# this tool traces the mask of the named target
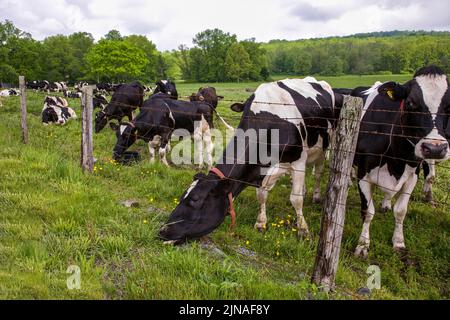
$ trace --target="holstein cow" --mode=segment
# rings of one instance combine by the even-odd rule
[[[424,172],[424,184],[423,188],[424,196],[424,200],[427,202],[432,203],[434,202],[432,188],[436,177],[435,162],[434,160],[428,160],[423,162],[421,166]],[[333,89],[333,91],[339,93],[363,98],[366,101],[369,95],[373,92],[373,88],[377,88],[384,84],[378,81],[371,87],[365,87],[361,86],[354,89]],[[382,207],[382,212],[386,212],[390,210],[390,206]]]
[[[142,106],[144,98],[144,87],[138,82],[134,82],[130,84],[119,85],[116,89],[109,104],[96,115],[95,126],[95,132],[98,133],[106,126],[109,121],[113,120],[117,120],[120,122],[126,115],[130,122],[133,118],[132,112]]]
[[[393,208],[395,219],[395,227],[392,241],[394,249],[398,250],[405,249],[405,244],[403,232],[403,224],[408,208],[408,202],[417,182],[420,165],[423,161],[443,161],[450,158],[449,140],[450,136],[450,98],[448,90],[448,79],[442,70],[434,66],[429,66],[417,71],[413,79],[403,85],[393,82],[377,83],[365,93],[361,95],[365,102],[357,148],[354,164],[357,168],[357,174],[361,199],[361,211],[364,224],[355,255],[367,258],[370,244],[369,228],[375,213],[375,207],[373,197],[373,187],[378,186],[386,194],[382,206],[384,210],[389,210],[392,206],[391,201],[394,196],[400,194]]]
[[[50,85],[48,81],[44,80],[45,81],[36,81],[28,82],[27,84],[27,88],[36,91],[46,91],[48,90]]]
[[[167,94],[168,95],[173,99],[177,100],[178,98],[178,93],[176,89],[176,85],[170,80],[161,80],[156,83],[156,86],[154,90],[154,94],[161,93]]]
[[[191,239],[197,239],[213,231],[224,221],[227,211],[233,212],[233,200],[249,185],[258,187],[258,199],[261,209],[256,228],[266,222],[265,207],[268,192],[280,177],[287,173],[291,173],[292,181],[291,202],[296,211],[299,236],[307,236],[308,228],[303,215],[304,190],[306,166],[322,157],[329,144],[329,134],[342,105],[343,95],[335,94],[326,82],[319,82],[311,77],[303,79],[289,79],[277,82],[262,84],[244,104],[236,104],[231,107],[235,111],[244,111],[239,127],[244,132],[255,131],[259,134],[256,141],[245,140],[246,148],[244,154],[237,154],[235,148],[240,139],[237,133],[224,153],[222,162],[207,175],[197,174],[192,185],[183,195],[180,203],[160,231],[160,238],[171,243],[179,244]],[[268,144],[278,146],[274,156],[277,161],[268,165],[262,163],[260,155],[255,163],[249,160],[252,156],[250,145],[255,145],[258,150]],[[261,138],[277,131],[280,136],[277,142]]]
[[[211,130],[213,127],[213,109],[209,104],[201,102],[189,102],[170,99],[164,94],[159,93],[151,97],[145,101],[140,113],[134,120],[128,123],[122,123],[118,126],[113,124],[110,126],[116,131],[118,139],[113,152],[113,159],[120,160],[125,151],[139,139],[143,140],[149,144],[149,151],[152,163],[155,159],[156,149],[159,149],[159,154],[161,162],[168,166],[166,156],[170,151],[170,142],[173,132],[178,129],[183,129],[188,131],[196,142],[198,149],[196,153],[197,158],[196,162],[200,167],[204,164],[203,153],[203,144],[205,144],[207,157],[206,162],[210,168],[212,165],[212,157],[213,145],[211,137]]]
[[[70,119],[76,119],[77,117],[73,109],[70,108],[66,99],[59,97],[47,96],[44,102],[44,106],[42,112],[42,121],[45,126],[49,124],[54,123],[61,125],[65,125]]]
[[[0,96],[3,97],[15,96],[19,96],[20,94],[19,90],[13,89],[6,89],[1,91],[0,92]]]

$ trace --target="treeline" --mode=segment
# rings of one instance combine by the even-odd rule
[[[306,40],[288,42],[284,41],[272,41],[264,46],[268,53],[268,58],[271,72],[301,75],[320,74],[318,75],[336,76],[346,74],[362,75],[367,74],[389,74],[412,73],[419,68],[429,64],[436,64],[442,67],[446,72],[450,74],[450,34],[434,32],[433,34],[425,34],[421,32],[416,34],[395,32],[390,37],[388,33],[376,33],[369,37],[364,38],[359,35],[352,37],[333,38]]]
[[[154,43],[146,37],[141,35],[122,36],[118,30],[112,30],[96,42],[90,33],[80,32],[66,36],[62,35],[51,36],[41,41],[34,40],[30,34],[15,27],[11,21],[0,22],[0,83],[17,84],[18,75],[24,75],[30,80],[66,81],[72,83],[80,80],[118,82],[133,80],[140,80],[147,83],[163,78],[180,79],[197,82],[254,81],[270,79],[270,74],[288,74],[300,76],[304,75],[387,74],[411,73],[424,65],[437,64],[450,74],[450,32],[401,31],[381,32],[343,37],[337,37],[296,41],[274,40],[267,43],[259,43],[252,39],[238,41],[237,36],[217,29],[203,31],[194,36],[192,48],[180,44],[177,50],[162,52],[158,51]]]
[[[82,80],[119,82],[137,79],[147,83],[159,79],[171,76],[175,77],[179,76],[179,69],[172,53],[159,52],[154,44],[144,36],[134,35],[123,37],[118,30],[112,30],[96,43],[92,35],[84,32],[75,33],[67,36],[61,35],[51,36],[41,41],[34,40],[30,34],[15,27],[11,21],[0,22],[0,83],[17,84],[18,75],[25,75],[28,80],[65,81],[71,83]]]

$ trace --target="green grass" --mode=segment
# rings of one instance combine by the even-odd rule
[[[30,144],[21,144],[19,98],[13,97],[3,100],[0,117],[0,298],[9,299],[353,299],[358,288],[366,286],[366,268],[372,264],[380,265],[382,272],[382,289],[373,293],[373,299],[449,299],[450,245],[450,205],[434,208],[421,202],[420,186],[415,191],[405,223],[406,243],[411,257],[406,264],[391,248],[391,239],[394,225],[392,213],[376,215],[371,230],[371,250],[368,262],[354,258],[352,254],[361,230],[358,195],[355,186],[351,188],[337,281],[337,292],[327,295],[319,292],[309,281],[315,257],[322,207],[307,199],[304,212],[314,238],[310,241],[298,241],[290,227],[271,227],[264,235],[253,230],[258,208],[254,189],[248,188],[236,201],[238,223],[234,236],[229,231],[229,219],[210,237],[220,252],[206,249],[196,242],[176,248],[165,245],[156,238],[157,231],[175,205],[175,201],[190,184],[196,170],[188,168],[166,168],[158,164],[151,165],[148,161],[148,151],[142,141],[132,148],[141,149],[144,160],[140,164],[130,167],[117,166],[109,161],[116,136],[109,129],[94,137],[95,155],[99,160],[96,174],[84,175],[79,168],[80,136],[80,121],[73,121],[65,127],[44,126],[40,123],[43,95],[28,92]],[[269,223],[291,220],[294,213],[289,201],[290,179],[284,177],[270,194],[268,204]],[[256,89],[257,83],[214,84],[226,100],[244,100],[250,95],[245,89]],[[450,171],[440,167],[435,187],[437,200],[448,201]],[[346,87],[369,84],[379,76],[327,78],[334,86]],[[71,264],[81,267],[81,290],[68,291],[66,270]],[[219,112],[235,126],[239,118],[229,110],[230,101],[219,104]],[[179,91],[184,97],[195,91],[203,84],[179,84]],[[127,199],[138,199],[140,208],[127,209],[118,203]],[[70,105],[80,114],[79,100],[70,100]],[[308,178],[308,188],[312,189],[312,180]],[[245,249],[254,254],[241,254]]]

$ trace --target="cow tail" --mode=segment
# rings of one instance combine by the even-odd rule
[[[228,129],[232,131],[235,131],[235,129],[228,124],[220,115],[215,108],[212,108],[218,117],[221,121],[226,127]]]

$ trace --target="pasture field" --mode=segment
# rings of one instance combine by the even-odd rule
[[[98,161],[94,175],[84,175],[79,168],[80,138],[80,120],[72,121],[66,127],[42,126],[40,118],[44,94],[28,91],[28,100],[30,143],[26,146],[21,143],[19,97],[4,98],[0,114],[0,299],[450,299],[450,169],[438,166],[438,179],[435,185],[435,200],[444,203],[433,207],[422,202],[422,177],[414,193],[405,222],[405,238],[409,253],[401,256],[392,250],[391,241],[394,225],[393,213],[376,214],[371,229],[371,250],[367,261],[355,258],[352,253],[357,244],[362,225],[359,210],[359,198],[355,183],[350,190],[336,293],[322,294],[310,281],[318,240],[322,206],[313,204],[311,199],[312,179],[308,176],[308,195],[304,210],[313,238],[300,242],[293,231],[295,213],[289,201],[290,177],[283,178],[269,195],[268,206],[269,230],[263,235],[253,229],[258,209],[254,188],[247,188],[236,201],[237,227],[234,235],[229,232],[229,217],[206,243],[195,242],[179,247],[166,246],[156,238],[157,232],[196,173],[195,168],[171,168],[149,163],[147,147],[141,141],[131,148],[142,150],[143,162],[130,167],[118,166],[110,160],[116,137],[109,127],[94,137],[94,152]],[[405,81],[411,76],[377,76],[347,77],[326,78],[334,87],[349,87],[372,84],[375,79]],[[226,84],[212,84],[226,100],[245,100],[250,94],[245,89],[256,89],[257,83]],[[381,268],[381,290],[374,290],[370,298],[357,295],[358,289],[366,286],[368,266],[376,264]],[[69,276],[66,271],[71,264],[81,267],[81,290],[68,290],[66,281]],[[229,109],[230,101],[222,101],[217,109],[232,125],[237,125],[240,117]],[[179,83],[177,88],[183,97],[195,92],[202,84]],[[140,207],[127,209],[118,203],[129,198],[140,201]],[[80,100],[69,99],[69,103],[80,117]],[[381,195],[377,193],[377,210],[380,211]],[[321,184],[324,193],[327,180],[326,176]],[[224,131],[222,124],[216,119],[215,124]]]

